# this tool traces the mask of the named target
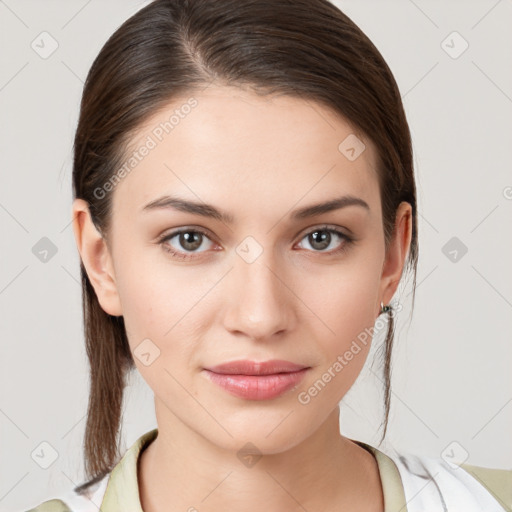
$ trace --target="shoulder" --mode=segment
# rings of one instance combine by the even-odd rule
[[[46,501],[35,507],[26,512],[72,512],[71,510],[63,500],[59,499],[52,499],[47,501]]]
[[[140,436],[125,453],[121,459],[110,472],[103,474],[92,480],[74,488],[61,496],[56,496],[49,500],[42,503],[26,512],[98,512],[111,508],[114,503],[118,507],[114,510],[120,509],[128,511],[135,508],[138,501],[137,462],[141,451],[158,436],[158,429],[156,428]]]
[[[408,453],[395,453],[391,456],[397,467],[402,479],[408,512],[431,510],[478,512],[484,511],[488,512],[512,512],[512,469],[487,468],[468,464],[456,464],[443,459]]]
[[[503,506],[505,510],[512,512],[512,469],[506,469],[490,468],[467,464],[461,464],[461,467],[491,493]]]
[[[78,491],[74,488],[57,497],[43,502],[26,512],[97,512],[101,509],[102,502],[111,473],[108,473],[99,480],[94,482]]]

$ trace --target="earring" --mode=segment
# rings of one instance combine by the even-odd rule
[[[391,310],[392,309],[391,305],[384,305],[382,301],[380,304],[381,307],[380,314],[385,313]]]

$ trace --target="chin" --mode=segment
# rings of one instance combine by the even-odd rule
[[[270,413],[266,414],[261,411],[245,412],[239,411],[236,418],[227,415],[225,420],[218,413],[214,416],[221,426],[215,422],[215,426],[208,426],[208,437],[212,443],[216,444],[224,449],[235,452],[245,449],[250,451],[252,449],[259,453],[268,455],[282,453],[293,448],[299,444],[311,434],[312,428],[311,422],[304,420],[303,430],[297,422],[296,414],[290,414],[293,408],[288,408],[284,411],[279,413]],[[213,431],[219,433],[215,438],[210,437]]]

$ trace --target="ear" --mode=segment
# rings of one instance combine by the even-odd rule
[[[409,252],[410,244],[412,236],[412,208],[409,202],[401,202],[397,210],[394,232],[383,266],[382,271],[379,298],[380,296],[377,317],[380,312],[380,301],[387,305],[390,302],[397,288],[401,278],[407,256]]]
[[[102,308],[107,313],[114,316],[121,316],[122,312],[116,284],[112,260],[106,241],[93,223],[90,214],[88,203],[82,199],[75,199],[72,207],[73,229],[76,242],[82,262]]]

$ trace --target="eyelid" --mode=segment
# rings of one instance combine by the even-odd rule
[[[156,238],[157,243],[162,241],[167,238],[171,238],[183,232],[192,231],[196,231],[207,237],[212,241],[215,241],[215,237],[208,229],[192,225],[184,226],[166,231]],[[348,238],[355,238],[350,230],[336,225],[326,224],[325,223],[311,226],[300,231],[294,238],[300,237],[299,241],[306,236],[318,230],[332,230],[337,231]],[[349,231],[346,233],[342,230]]]
[[[308,252],[319,254],[333,255],[342,250],[346,246],[356,241],[355,237],[351,234],[346,234],[340,226],[325,224],[319,224],[304,229],[298,236],[299,238],[297,243],[299,243],[307,236],[317,231],[326,231],[333,232],[342,238],[342,243],[340,248],[329,251],[315,251],[305,250]],[[169,232],[165,232],[157,238],[157,244],[162,245],[166,242],[184,232],[196,232],[201,234],[213,243],[219,245],[208,229],[197,226],[183,226],[174,229]],[[196,258],[209,251],[190,252],[177,250],[168,244],[166,250],[179,258],[185,259]]]
[[[324,224],[308,228],[300,234],[299,243],[308,236],[318,231],[326,231],[334,234],[341,239],[341,244],[335,249],[328,251],[318,251],[306,250],[306,252],[314,254],[323,254],[327,256],[330,255],[334,256],[347,250],[350,245],[354,244],[357,240],[352,234],[348,234],[344,232],[343,228],[334,225]]]
[[[162,247],[162,249],[171,255],[174,260],[187,262],[200,258],[204,255],[208,256],[208,251],[190,252],[175,249],[167,242],[184,232],[193,232],[200,233],[215,245],[216,243],[210,233],[207,229],[195,226],[183,226],[175,229],[169,232],[165,232],[161,235],[157,237],[156,244]]]
[[[301,239],[305,236],[310,234],[316,231],[324,230],[329,231],[334,231],[338,232],[344,236],[348,238],[353,238],[353,236],[349,230],[336,225],[327,224],[317,224],[305,229],[299,233],[300,239]],[[349,233],[345,233],[346,230]]]
[[[191,226],[183,226],[165,231],[161,234],[157,236],[156,241],[159,242],[167,238],[171,238],[175,236],[184,232],[198,232],[209,238],[212,242],[215,238],[211,232],[205,228],[197,226],[189,225]]]

